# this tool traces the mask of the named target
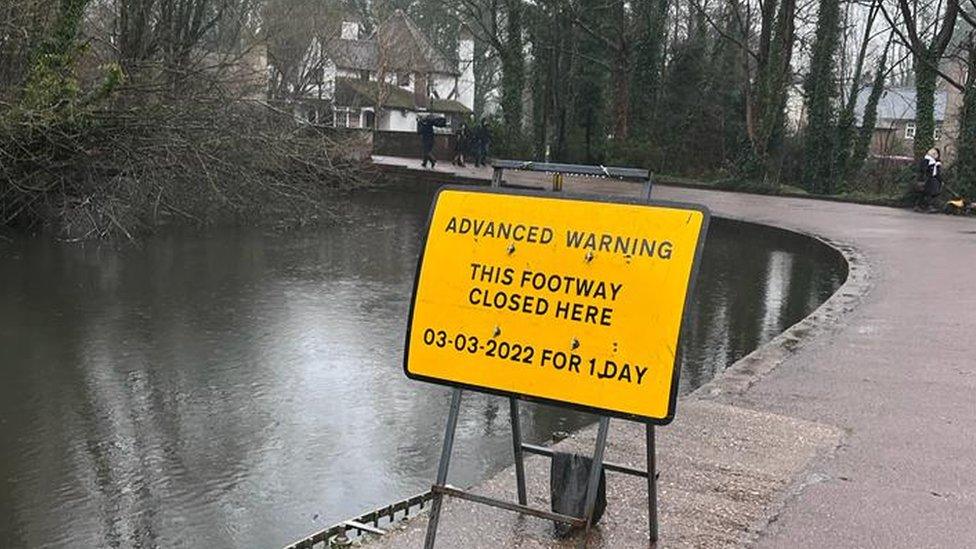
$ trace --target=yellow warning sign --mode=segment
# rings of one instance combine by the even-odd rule
[[[697,268],[709,216],[705,207],[670,203],[611,202],[528,193],[517,194],[450,188],[440,191],[433,206],[416,281],[406,342],[405,372],[411,378],[579,406],[607,414],[666,424],[673,417],[677,385],[677,354],[683,314]]]

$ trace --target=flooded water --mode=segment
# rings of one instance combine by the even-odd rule
[[[54,245],[40,238],[0,244],[0,547],[278,547],[327,525],[428,488],[434,477],[450,390],[405,379],[401,367],[403,333],[419,242],[429,196],[372,192],[355,197],[345,206],[350,222],[306,233],[269,234],[251,230],[158,236],[138,248],[115,249],[106,245]],[[717,220],[709,234],[691,326],[684,339],[682,389],[686,393],[810,312],[839,286],[847,272],[834,254],[791,235]],[[450,481],[458,486],[472,483],[512,463],[506,402],[500,398],[468,393],[462,414]],[[525,438],[538,442],[593,421],[591,416],[525,404],[522,419]]]

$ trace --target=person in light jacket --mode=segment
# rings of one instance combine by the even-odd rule
[[[934,211],[933,201],[942,191],[943,184],[942,177],[941,151],[937,148],[931,148],[919,163],[919,185],[917,191],[915,206],[916,211]]]

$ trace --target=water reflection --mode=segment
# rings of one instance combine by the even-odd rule
[[[37,239],[0,246],[0,540],[5,547],[86,546],[279,546],[311,530],[426,488],[433,477],[448,401],[446,389],[405,380],[400,364],[408,296],[429,196],[369,192],[345,204],[348,223],[311,233],[278,235],[238,230],[201,235],[173,233],[153,239],[140,249],[115,250],[107,246],[57,246]],[[709,237],[697,298],[682,348],[682,391],[690,390],[809,312],[837,287],[845,275],[833,256],[790,235],[732,222],[715,222]],[[459,427],[452,483],[472,483],[511,462],[507,405],[497,397],[468,394]],[[529,404],[522,408],[525,438],[540,442],[557,430],[571,430],[591,420],[586,416]]]

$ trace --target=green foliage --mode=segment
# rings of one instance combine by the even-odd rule
[[[853,109],[845,108],[840,113],[838,118],[835,148],[836,160],[831,178],[834,185],[832,192],[836,194],[846,192],[845,184],[847,180],[853,143],[856,135],[855,116]]]
[[[491,138],[490,155],[494,157],[529,160],[533,159],[533,149],[528,138],[520,133],[511,132],[503,116],[488,117]],[[473,129],[478,121],[472,120],[468,125]]]
[[[705,146],[705,141],[717,136],[711,127],[706,107],[712,100],[708,83],[709,71],[708,45],[703,22],[699,22],[693,34],[683,43],[675,45],[673,58],[669,64],[664,86],[667,91],[661,102],[661,111],[658,124],[662,131],[668,133],[667,137],[661,136],[658,142],[662,144],[664,157],[676,159],[686,158]]]
[[[925,52],[925,61],[918,62],[915,68],[916,78],[916,130],[913,150],[915,158],[922,158],[934,144],[935,122],[934,114],[935,104],[935,95],[937,84],[937,74],[933,67],[939,60]]]
[[[525,87],[525,66],[523,40],[523,27],[522,23],[523,7],[520,0],[507,0],[507,20],[504,47],[500,53],[502,67],[501,86],[501,106],[505,121],[505,134],[511,141],[522,141],[522,132],[523,114],[522,110],[523,94]]]
[[[805,82],[808,122],[806,127],[802,184],[810,193],[829,194],[835,191],[836,166],[835,117],[833,106],[837,91],[835,59],[840,32],[839,9],[839,0],[821,0],[815,41],[813,46],[810,69]]]
[[[645,0],[634,4],[635,22],[639,29],[634,58],[634,74],[631,80],[630,106],[632,135],[640,139],[646,139],[652,131],[661,87],[661,69],[663,65],[663,53],[667,34],[665,30],[670,0]]]
[[[55,24],[46,38],[34,52],[26,81],[20,101],[21,107],[31,110],[42,110],[65,107],[79,96],[81,90],[75,74],[75,64],[84,48],[76,42],[83,21],[84,11],[89,0],[61,0]]]
[[[766,184],[774,184],[778,177],[771,177],[773,170],[772,161],[778,145],[782,143],[785,120],[786,95],[789,82],[793,43],[795,31],[795,0],[783,0],[776,11],[774,26],[767,50],[760,53],[765,62],[761,64],[751,91],[754,95],[752,121],[754,127],[751,137],[751,151],[741,154],[736,164],[741,173],[762,178]],[[776,5],[774,1],[770,6],[775,9]]]
[[[976,200],[976,46],[971,44],[967,62],[968,76],[965,88],[960,116],[960,128],[957,143],[957,159],[955,167],[955,176],[956,190],[971,200]]]

